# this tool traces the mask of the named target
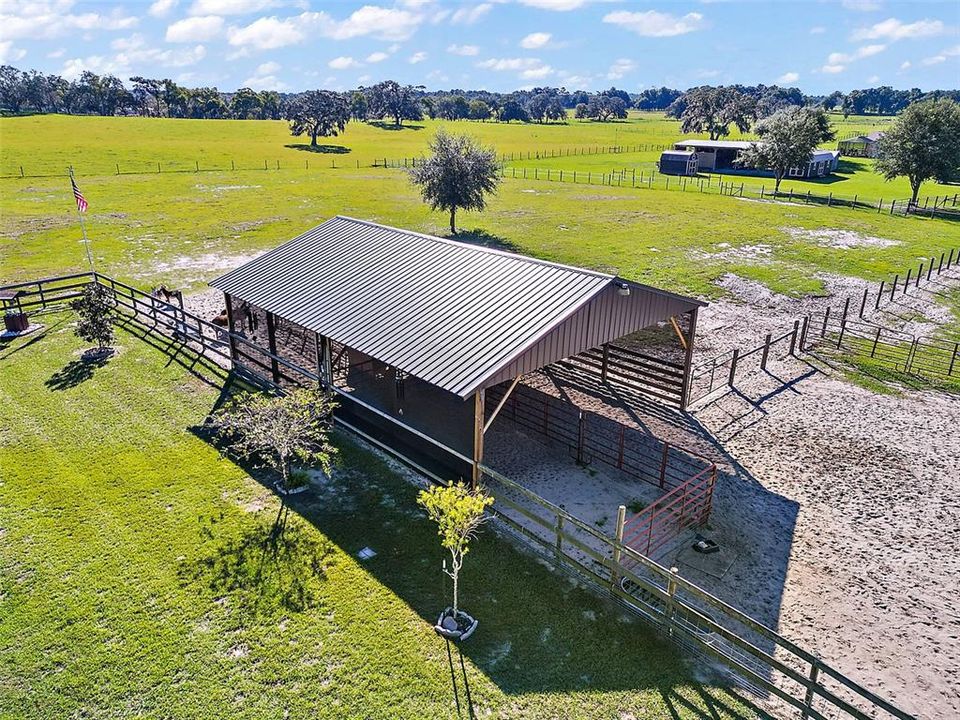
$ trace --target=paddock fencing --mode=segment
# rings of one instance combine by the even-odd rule
[[[960,219],[960,193],[926,196],[916,202],[900,199],[868,198],[859,194],[849,195],[814,193],[812,189],[796,190],[793,186],[776,192],[765,185],[747,185],[738,174],[702,174],[695,176],[681,176],[665,175],[656,171],[633,168],[615,168],[608,171],[589,171],[531,167],[503,167],[500,175],[505,178],[638,189],[651,189],[723,195],[751,200],[782,202],[840,208],[857,209],[902,216],[912,216],[953,220]]]
[[[779,717],[824,720],[851,718],[858,720],[916,720],[913,716],[857,683],[816,656],[644,555],[619,537],[607,535],[486,465],[481,466],[484,482],[496,500],[492,509],[505,531],[526,539],[529,546],[559,568],[611,595],[675,643],[709,661],[726,673],[733,685],[750,693],[765,711]],[[131,322],[164,342],[166,352],[185,354],[191,367],[212,356],[230,361],[231,348],[250,346],[250,340],[112,278],[90,272],[4,286],[1,290],[18,290],[20,308],[31,311],[62,308],[90,282],[98,282],[112,291],[119,320]],[[259,346],[249,365],[233,363],[234,372],[265,389],[284,390],[270,378],[275,368],[296,385],[316,385],[320,380],[317,374]],[[399,432],[418,437],[433,453],[470,462],[470,458],[333,387],[343,408],[350,403]],[[442,484],[449,480],[405,453],[405,446],[344,420],[338,410],[337,425],[362,438]]]
[[[911,267],[876,285],[868,285],[860,295],[845,297],[837,310],[828,304],[822,311],[810,312],[793,321],[792,327],[777,335],[768,332],[762,344],[747,349],[733,348],[692,366],[690,402],[700,400],[723,388],[734,388],[737,374],[752,367],[744,361],[754,362],[760,370],[766,370],[770,358],[782,359],[810,351],[817,347],[843,352],[857,364],[885,369],[893,373],[935,381],[960,381],[960,343],[946,339],[922,337],[870,321],[870,316],[908,296],[921,292],[942,291],[942,280],[960,280],[952,271],[960,267],[960,248],[952,248],[921,262],[917,268]]]

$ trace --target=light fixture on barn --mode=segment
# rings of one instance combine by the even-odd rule
[[[630,295],[631,293],[629,285],[625,282],[620,281],[616,283],[618,295],[626,297]]]

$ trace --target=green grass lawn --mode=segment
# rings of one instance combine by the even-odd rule
[[[416,489],[379,459],[341,435],[343,466],[330,486],[314,488],[284,509],[273,494],[242,468],[223,458],[195,431],[218,399],[221,388],[180,367],[191,358],[172,358],[123,330],[118,335],[119,355],[100,366],[80,361],[81,344],[72,334],[70,315],[42,315],[45,331],[0,347],[0,690],[0,717],[14,719],[83,717],[230,718],[455,718],[445,648],[428,623],[446,601],[435,529],[415,506]],[[724,688],[696,680],[672,648],[612,605],[550,570],[487,530],[468,559],[462,583],[464,603],[482,622],[465,649],[467,670],[481,718],[704,718],[753,717]],[[356,552],[369,544],[379,555],[366,563],[356,560]]]
[[[821,271],[880,280],[946,248],[960,246],[960,226],[945,221],[891,216],[870,211],[768,203],[699,193],[506,180],[484,214],[462,213],[460,226],[482,240],[547,259],[616,272],[632,279],[711,297],[720,294],[713,281],[728,271],[759,280],[778,291],[799,294],[821,291]],[[81,184],[90,205],[87,223],[99,269],[142,287],[166,282],[195,289],[253,253],[272,247],[338,213],[431,233],[447,234],[447,218],[426,208],[402,170],[369,169],[252,171],[220,173],[107,176],[84,179]],[[62,178],[4,181],[0,230],[0,283],[84,269],[85,262],[69,183]],[[894,241],[889,247],[834,248],[801,231],[842,230]]]

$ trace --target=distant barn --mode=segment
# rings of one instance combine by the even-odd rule
[[[694,152],[697,158],[698,171],[711,171],[721,173],[765,175],[771,172],[764,168],[739,167],[738,162],[741,152],[750,147],[754,142],[744,141],[685,139],[674,144],[674,150]],[[807,165],[789,169],[788,177],[810,178],[821,177],[834,172],[838,167],[840,152],[836,151],[818,149],[813,151]]]
[[[372,435],[386,433],[409,446],[423,441],[439,443],[472,460],[464,471],[476,479],[483,452],[483,436],[505,399],[492,411],[484,406],[486,389],[509,395],[523,375],[592,350],[598,380],[607,381],[608,344],[646,328],[662,327],[680,348],[680,362],[662,360],[655,352],[630,354],[634,388],[682,409],[687,403],[697,314],[701,301],[607,274],[338,216],[224,275],[210,284],[224,292],[230,328],[267,345],[273,353],[313,372],[344,392],[341,412]],[[232,347],[235,368],[272,373],[274,383],[284,384],[284,366],[267,356],[253,357],[250,346]]]
[[[838,142],[838,150],[841,155],[851,157],[862,157],[873,158],[877,157],[879,146],[879,141],[885,134],[881,131],[875,131],[864,135],[859,135],[851,138],[847,138]]]

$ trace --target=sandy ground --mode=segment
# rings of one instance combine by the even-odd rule
[[[960,399],[944,393],[907,391],[883,396],[849,383],[818,358],[791,359],[775,352],[766,374],[751,366],[738,376],[736,391],[720,393],[685,416],[602,388],[574,387],[560,374],[546,374],[530,380],[543,390],[566,393],[572,401],[712,457],[721,469],[708,535],[723,545],[723,566],[707,571],[676,561],[682,574],[818,655],[845,674],[920,717],[938,720],[960,717],[960,465]],[[782,332],[794,317],[863,293],[863,281],[825,276],[826,296],[794,299],[772,293],[761,284],[728,274],[719,282],[732,296],[702,310],[698,332],[698,360],[738,346],[755,347],[767,331]],[[537,490],[603,529],[618,504],[637,494],[607,473],[588,472],[567,462],[546,463],[539,447],[521,462],[515,455],[524,447],[499,428],[502,456],[491,456],[491,464],[512,465]],[[925,336],[950,316],[934,300],[944,286],[933,285],[901,297],[873,317],[879,322]],[[187,297],[187,308],[209,318],[223,310],[222,296],[214,290]],[[600,487],[593,499],[584,499],[584,486],[595,478]],[[960,280],[956,271],[942,285]]]

